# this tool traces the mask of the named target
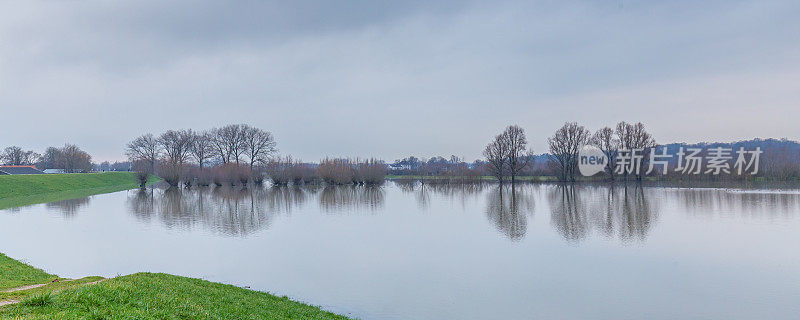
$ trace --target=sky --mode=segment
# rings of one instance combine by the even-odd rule
[[[643,121],[658,143],[743,140],[756,137],[800,139],[800,2],[794,1],[584,1],[233,1],[7,1],[0,4],[0,146],[16,145],[40,152],[46,147],[74,143],[93,155],[95,161],[124,160],[124,144],[141,134],[188,128],[202,130],[233,123],[247,123],[273,132],[281,154],[312,162],[327,156],[376,157],[390,161],[410,155],[421,157],[457,155],[471,161],[480,157],[484,146],[508,124],[524,127],[534,153],[547,152],[547,138],[566,121],[577,121],[592,131],[622,121]]]

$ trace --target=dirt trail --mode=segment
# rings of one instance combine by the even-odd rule
[[[47,284],[39,284],[31,285],[15,288],[5,290],[1,291],[0,292],[4,293],[8,293],[13,292],[27,290],[38,288],[46,285],[50,283],[45,283]]]
[[[15,304],[19,303],[19,301],[15,300],[3,300],[5,301],[0,301],[0,307],[8,305]]]
[[[42,284],[37,284],[20,287],[4,290],[0,291],[0,293],[8,293],[12,292],[28,290],[37,288],[45,286],[49,284],[55,283],[68,282],[76,281],[76,279],[58,279],[60,280],[55,280],[51,282]]]
[[[65,279],[57,282],[53,282],[42,284],[31,285],[0,291],[0,292],[5,293],[15,292],[19,291],[30,290],[38,288],[54,283],[65,282],[69,282],[76,281],[76,279]],[[0,300],[0,307],[19,303],[22,301],[16,300]],[[99,280],[82,284],[81,286],[93,285],[105,281],[109,279],[101,279]],[[56,290],[51,292],[57,292]]]

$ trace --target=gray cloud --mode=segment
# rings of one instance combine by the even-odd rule
[[[555,2],[352,2],[308,1],[295,2],[122,2],[29,2],[0,5],[0,105],[5,119],[0,136],[0,145],[14,144],[39,150],[68,141],[81,145],[99,160],[122,158],[123,145],[138,134],[174,128],[205,128],[243,121],[274,132],[282,152],[311,161],[329,155],[374,156],[391,159],[410,154],[426,156],[455,154],[475,159],[491,136],[512,122],[525,126],[536,152],[544,152],[546,137],[564,121],[579,120],[593,129],[622,120],[645,120],[660,141],[730,140],[760,136],[796,137],[794,125],[787,120],[800,116],[796,86],[800,71],[797,60],[800,5],[790,2],[681,2],[666,4],[643,2],[589,2],[566,4]]]

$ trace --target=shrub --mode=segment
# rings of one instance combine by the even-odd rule
[[[180,166],[172,163],[162,162],[157,167],[157,173],[159,177],[160,177],[171,186],[178,186],[182,179],[182,170]]]
[[[356,164],[355,169],[356,175],[355,173],[356,181],[354,182],[361,184],[379,184],[384,182],[385,176],[387,171],[387,167],[384,163],[373,158],[366,161]]]
[[[354,182],[355,172],[349,159],[327,159],[322,160],[316,170],[317,175],[327,184],[336,185],[350,184]]]
[[[271,160],[267,165],[267,172],[274,185],[286,185],[293,182],[296,185],[313,182],[316,178],[313,168],[308,164],[303,163],[299,161],[293,161],[291,157],[284,158],[279,158]]]
[[[51,293],[47,292],[45,293],[37,294],[33,296],[22,301],[22,305],[29,307],[40,307],[48,305],[52,303],[52,298]]]
[[[132,168],[135,174],[135,176],[140,185],[141,188],[144,188],[146,185],[149,177],[152,173],[152,168],[150,164],[145,161],[137,161],[132,164]]]
[[[219,186],[228,185],[226,186],[245,185],[250,181],[254,171],[247,165],[232,163],[227,163],[213,168],[212,173],[212,179],[215,184]]]
[[[387,171],[384,163],[375,159],[371,159],[364,162],[350,160],[350,159],[326,159],[322,160],[316,170],[317,175],[326,183],[332,185],[355,184],[378,184],[383,182]]]

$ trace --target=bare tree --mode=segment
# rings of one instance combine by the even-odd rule
[[[161,153],[158,141],[152,134],[146,134],[135,139],[127,144],[126,149],[126,154],[131,162],[143,161],[150,166],[149,172],[155,172],[155,165]]]
[[[527,150],[527,140],[524,129],[516,125],[510,125],[502,134],[503,138],[502,139],[507,146],[507,158],[508,172],[511,177],[512,186],[514,185],[516,176],[524,169],[529,166],[530,162],[533,158],[531,152]]]
[[[41,169],[62,169],[64,168],[59,168],[58,164],[58,160],[60,157],[61,149],[56,147],[48,147],[43,154],[39,159],[37,163],[37,167]]]
[[[609,127],[605,127],[595,132],[591,139],[590,143],[600,149],[606,156],[608,160],[605,169],[612,181],[615,177],[614,167],[616,160],[620,143],[620,140],[615,137],[614,130]]]
[[[632,144],[632,140],[631,125],[623,121],[617,124],[615,131],[619,145],[619,149],[630,149]]]
[[[199,134],[196,133],[192,139],[192,143],[190,147],[192,156],[198,163],[201,170],[203,169],[205,162],[213,157],[214,147],[209,133],[205,133]]]
[[[70,173],[86,172],[90,171],[92,167],[91,160],[91,156],[87,153],[79,148],[78,146],[70,144],[66,144],[61,150],[59,159],[58,160],[59,166],[65,170],[65,172]]]
[[[618,123],[615,132],[619,141],[619,149],[623,150],[640,152],[642,156],[642,160],[639,169],[635,174],[637,180],[642,180],[643,175],[645,170],[643,169],[646,165],[649,158],[648,154],[652,148],[656,147],[656,143],[653,137],[646,130],[644,126],[640,121],[635,124],[630,124],[623,121],[623,122]],[[627,178],[628,172],[627,170],[623,170],[623,175]]]
[[[575,122],[568,122],[555,132],[554,136],[548,139],[548,142],[551,156],[560,172],[560,180],[565,181],[570,180],[575,182],[575,169],[577,162],[578,153],[580,148],[587,143],[590,135],[589,131]]]
[[[235,124],[212,130],[212,143],[217,154],[220,158],[223,164],[232,162],[239,163],[241,156],[246,148],[244,141],[244,135],[242,129],[244,125],[239,124]]]
[[[242,125],[242,132],[244,144],[244,155],[248,156],[250,167],[253,168],[255,163],[259,162],[263,163],[267,161],[269,156],[273,155],[277,151],[276,147],[276,143],[271,133],[267,131],[252,127],[247,125]]]
[[[190,155],[192,140],[196,134],[191,130],[168,130],[160,136],[157,140],[163,151],[165,160],[171,164],[180,167],[187,161]]]
[[[39,159],[40,155],[32,151],[27,151],[17,146],[12,146],[6,148],[0,157],[5,165],[31,165]]]
[[[508,158],[508,144],[505,142],[502,134],[496,136],[492,142],[488,144],[483,152],[484,157],[486,157],[487,161],[486,170],[492,175],[497,178],[500,183],[503,184],[503,178],[506,173],[506,166]]]
[[[150,175],[153,174],[153,169],[150,163],[144,160],[138,160],[131,163],[131,169],[135,172],[135,176],[140,185],[140,188],[145,188],[148,181]]]

